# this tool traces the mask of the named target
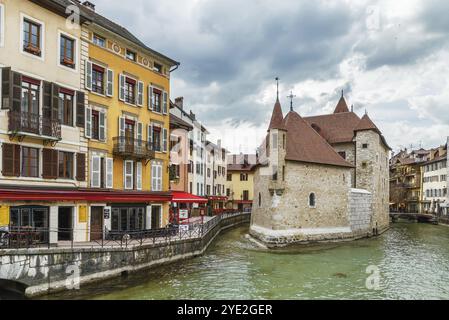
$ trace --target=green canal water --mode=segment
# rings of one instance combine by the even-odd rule
[[[449,227],[409,223],[393,224],[389,231],[377,238],[347,243],[305,248],[301,247],[272,253],[257,248],[246,237],[249,227],[242,227],[222,233],[209,248],[204,256],[130,276],[126,279],[117,279],[48,298],[49,299],[449,299]],[[378,290],[366,288],[367,278],[376,276],[367,272],[368,266],[375,266],[379,272]]]

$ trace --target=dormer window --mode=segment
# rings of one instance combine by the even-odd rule
[[[159,73],[162,73],[162,65],[159,64],[155,62],[154,65],[154,66],[153,70]]]
[[[96,34],[94,34],[93,37],[93,43],[98,46],[103,47],[103,48],[106,47],[106,42],[105,38],[102,37]]]
[[[126,58],[129,60],[136,61],[136,53],[128,49],[126,51]]]

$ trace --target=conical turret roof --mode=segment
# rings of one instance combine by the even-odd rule
[[[342,96],[339,101],[334,112],[334,114],[338,113],[342,113],[349,112],[349,108],[348,107],[345,99],[343,95]]]
[[[268,130],[276,129],[285,130],[285,126],[284,128],[283,123],[284,116],[283,118],[282,108],[279,99],[277,99],[276,103],[275,103],[273,111],[272,116]]]

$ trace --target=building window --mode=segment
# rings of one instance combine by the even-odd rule
[[[262,204],[262,200],[261,193],[259,193],[259,197],[258,202],[259,202],[259,206],[260,208]]]
[[[273,149],[277,149],[278,147],[278,134],[274,133],[272,136],[272,147]]]
[[[73,157],[74,157],[73,153],[63,152],[59,152],[58,161],[58,177],[64,179],[73,179],[73,163],[74,165]]]
[[[338,153],[342,158],[346,160],[346,152],[344,151],[340,151],[342,152],[338,152]]]
[[[368,144],[364,143],[366,144],[362,144],[362,148],[365,149],[369,148],[368,147]]]
[[[96,65],[92,65],[92,91],[99,94],[104,94],[104,76],[105,72],[104,68],[100,67]]]
[[[277,166],[273,166],[273,170],[272,179],[273,181],[277,181],[278,179],[278,168]]]
[[[227,181],[232,181],[232,174],[227,174]]]
[[[249,192],[248,190],[244,190],[242,196],[242,200],[247,201],[249,200]]]
[[[39,87],[38,82],[34,81],[28,81],[26,80],[22,82],[22,89],[21,110],[24,115],[23,116],[27,117],[31,122],[33,118],[39,115]],[[38,133],[40,128],[36,128]]]
[[[129,60],[136,61],[136,53],[128,49],[126,51],[126,58]]]
[[[92,139],[99,140],[99,120],[100,116],[98,111],[94,110],[92,110],[92,114],[91,118],[92,124],[92,133],[91,137]]]
[[[231,193],[230,188],[227,188],[226,191],[226,196],[229,197],[231,196]]]
[[[162,112],[161,107],[162,92],[161,91],[154,88],[153,87],[153,92],[151,97],[152,99],[152,104],[154,113],[155,112],[161,113]]]
[[[132,104],[135,104],[136,102],[135,96],[136,86],[136,81],[133,80],[129,78],[126,78],[125,85],[125,102]]]
[[[67,90],[60,89],[59,98],[59,119],[62,125],[71,126],[73,126],[73,108],[74,92],[71,92]]]
[[[41,25],[38,24],[27,19],[25,19],[23,23],[23,50],[29,53],[41,57]]]
[[[75,40],[69,38],[61,34],[60,39],[60,64],[73,69],[75,68]]]
[[[367,168],[367,162],[362,162],[362,168]]]
[[[39,149],[27,147],[22,147],[22,168],[21,172],[23,177],[38,177],[39,175]]]
[[[315,193],[311,193],[309,196],[309,207],[311,208],[315,208],[316,206],[316,197]]]
[[[248,181],[248,174],[246,173],[241,173],[240,176],[240,181]]]
[[[152,138],[154,151],[159,152],[163,151],[162,150],[162,145],[161,140],[162,142],[162,136],[161,138],[162,132],[161,127],[153,125],[152,134]]]
[[[96,34],[94,34],[93,37],[93,43],[96,45],[104,48],[106,46],[106,42],[105,38],[102,37]]]
[[[126,190],[132,190],[134,187],[134,162],[132,161],[125,161],[124,166],[124,170],[125,186],[124,186]]]

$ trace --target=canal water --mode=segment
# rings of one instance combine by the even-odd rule
[[[45,298],[47,299],[449,299],[449,227],[409,223],[392,224],[391,229],[380,237],[341,244],[294,248],[277,252],[267,252],[258,248],[246,238],[248,227],[242,227],[222,233],[210,247],[204,256],[130,276],[126,279],[117,279],[82,288],[83,289]]]

